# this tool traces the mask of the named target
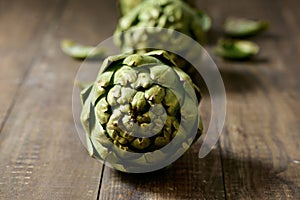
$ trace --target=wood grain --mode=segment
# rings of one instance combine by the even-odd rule
[[[60,51],[59,42],[61,38],[69,38],[85,44],[95,45],[111,35],[117,23],[118,15],[115,1],[93,0],[46,1],[30,0],[26,1],[16,0],[6,1],[0,0],[0,88],[2,92],[0,96],[0,199],[161,199],[300,199],[300,137],[300,111],[298,103],[300,99],[299,68],[300,47],[299,28],[300,15],[298,11],[300,4],[298,0],[276,1],[267,0],[263,1],[231,0],[227,1],[211,0],[198,0],[197,5],[213,17],[213,29],[209,36],[209,50],[214,45],[219,37],[224,36],[221,29],[224,19],[228,16],[236,16],[270,20],[271,28],[267,33],[251,38],[261,46],[261,52],[258,58],[250,62],[242,62],[234,63],[214,58],[220,69],[226,88],[228,105],[226,123],[219,144],[208,156],[201,160],[197,157],[200,143],[196,143],[186,154],[167,169],[147,174],[124,174],[109,168],[89,157],[79,140],[74,126],[71,109],[71,100],[73,83],[77,70],[81,63],[66,56]],[[209,96],[205,94],[202,112],[206,128],[210,115]]]
[[[14,21],[19,20],[23,27],[7,26],[11,34],[5,34],[1,31],[0,43],[9,50],[6,55],[5,66],[1,67],[1,76],[6,77],[12,71],[11,81],[18,81],[19,74],[27,69],[27,74],[19,88],[10,112],[0,136],[0,153],[1,157],[0,168],[0,199],[96,199],[102,170],[102,165],[94,159],[90,158],[79,140],[74,127],[71,105],[72,88],[77,69],[80,63],[71,59],[62,53],[59,46],[61,37],[78,38],[87,38],[86,43],[97,43],[104,39],[102,34],[106,33],[99,24],[105,21],[103,16],[113,16],[106,12],[97,12],[103,1],[86,1],[83,8],[82,1],[50,1],[46,2],[35,1],[27,2],[19,1],[7,3],[5,13],[1,13],[7,23],[13,24]],[[13,98],[13,92],[7,96],[2,97],[4,103]],[[1,87],[9,87],[10,83],[3,80]],[[10,70],[10,63],[14,64],[15,71]],[[16,51],[20,47],[29,52]],[[26,18],[27,15],[34,15],[33,19]],[[13,40],[19,36],[20,43]],[[35,31],[40,32],[38,40]],[[23,34],[18,35],[15,31],[21,33],[24,28]],[[7,20],[13,15],[12,21]],[[36,48],[31,47],[31,43],[33,43]],[[95,27],[90,31],[89,27]],[[22,55],[20,59],[16,55]],[[9,107],[8,103],[3,105]],[[25,42],[22,40],[30,40]]]
[[[25,2],[16,0],[8,1],[0,0],[0,53],[1,57],[0,68],[0,89],[1,93],[0,98],[1,105],[0,110],[0,130],[1,130],[13,106],[19,89],[36,59],[35,55],[37,54],[40,46],[40,42],[47,29],[47,24],[54,18],[56,6],[58,5],[58,0],[48,5],[39,1],[30,0]],[[44,6],[48,6],[48,10],[45,12]]]
[[[262,52],[257,60],[249,63],[233,63],[218,61],[221,69],[227,90],[228,100],[227,122],[224,133],[221,137],[222,160],[226,195],[226,199],[300,199],[300,167],[297,161],[299,157],[299,126],[300,122],[299,115],[299,88],[296,83],[299,70],[295,57],[299,57],[299,52],[295,51],[296,43],[290,36],[291,31],[286,31],[292,29],[282,15],[282,8],[278,1],[238,1],[228,1],[226,9],[219,8],[219,15],[226,17],[232,15],[251,18],[265,19],[271,21],[272,27],[268,33],[252,39],[261,45]],[[248,9],[238,9],[242,7]]]
[[[121,173],[107,167],[105,166],[100,193],[100,199],[179,199],[224,199],[224,194],[221,168],[219,150],[215,149],[210,155],[203,159],[198,159],[199,144],[196,145],[170,167],[157,172],[142,174],[129,174]]]

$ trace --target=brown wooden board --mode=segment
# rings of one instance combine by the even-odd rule
[[[220,162],[219,150],[215,149],[210,155],[205,158],[200,160],[198,157],[199,145],[195,145],[192,149],[170,167],[157,172],[142,174],[127,174],[116,171],[107,167],[105,168],[102,181],[99,199],[224,199],[224,192],[221,167]]]
[[[45,5],[41,2],[32,0],[26,1],[15,1],[17,0],[8,1],[0,0],[0,56],[1,60],[0,65],[0,89],[1,93],[0,98],[1,105],[0,108],[0,130],[1,130],[14,104],[19,89],[30,70],[33,62],[35,62],[41,40],[47,30],[47,24],[54,18],[56,14],[55,10],[59,3],[57,0],[48,5],[48,10],[43,9]]]
[[[11,107],[11,111],[1,132],[0,137],[0,199],[96,199],[103,165],[90,157],[79,140],[74,125],[71,106],[73,82],[80,62],[72,59],[62,53],[59,46],[62,38],[80,39],[85,42],[96,44],[107,37],[114,27],[113,23],[106,24],[106,32],[101,24],[107,23],[106,16],[110,17],[113,22],[118,13],[109,14],[115,5],[114,1],[105,5],[103,1],[87,1],[83,2],[78,0],[70,1],[34,1],[1,1],[1,14],[0,25],[6,29],[2,30],[0,36],[1,51],[5,54],[1,62],[1,88],[3,92],[1,96],[1,109]],[[1,110],[1,116],[8,110]]]
[[[2,92],[0,96],[0,199],[190,199],[300,199],[300,156],[299,152],[300,112],[298,103],[300,99],[299,70],[298,58],[300,57],[299,27],[300,15],[298,11],[300,4],[298,0],[276,1],[267,0],[263,1],[233,0],[228,1],[210,0],[198,0],[197,5],[213,17],[213,29],[209,35],[209,51],[214,46],[218,38],[222,36],[222,24],[227,16],[236,16],[269,20],[272,28],[266,33],[249,39],[256,41],[261,47],[261,54],[251,62],[230,62],[214,57],[223,77],[227,94],[227,119],[219,144],[205,159],[197,159],[200,143],[196,143],[185,155],[168,168],[157,172],[144,174],[125,174],[106,167],[89,156],[78,138],[74,125],[71,108],[73,82],[78,68],[82,62],[70,58],[62,53],[58,45],[62,38],[70,38],[82,43],[95,45],[111,35],[117,23],[118,13],[115,1],[93,0],[46,1],[30,0],[26,1],[16,0],[6,1],[0,0],[0,88]],[[205,93],[202,111],[206,128],[210,117],[210,109],[209,96]]]
[[[272,24],[269,32],[250,39],[257,42],[261,47],[261,53],[257,59],[252,62],[242,63],[231,63],[218,60],[218,64],[221,70],[227,91],[228,103],[227,120],[224,133],[221,137],[222,162],[226,195],[226,199],[300,199],[300,193],[299,138],[300,111],[299,106],[299,66],[296,59],[299,55],[298,37],[294,35],[298,30],[296,24],[287,21],[283,14],[286,9],[300,4],[294,2],[294,5],[279,1],[243,1],[226,1],[226,8],[218,3],[214,4],[218,9],[218,17],[235,16],[268,20]],[[292,13],[288,13],[295,18]]]

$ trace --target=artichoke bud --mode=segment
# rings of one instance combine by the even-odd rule
[[[149,10],[149,13],[152,19],[157,19],[160,15],[160,10],[158,10],[152,9],[154,10]]]
[[[183,14],[181,10],[178,9],[173,11],[173,15],[176,21],[180,21],[182,18]]]
[[[115,72],[109,71],[108,71],[104,73],[99,76],[97,83],[97,87],[105,88],[105,87],[109,86],[109,84],[114,73]]]
[[[134,140],[131,144],[131,146],[132,146],[137,149],[142,150],[147,148],[150,144],[150,139],[148,138],[138,138]]]
[[[175,130],[178,130],[180,126],[180,123],[175,119],[172,124]]]
[[[128,11],[132,11],[131,10],[145,0],[119,0],[119,7],[121,11],[121,12],[123,15],[127,13],[131,13]]]
[[[113,72],[106,72],[102,74],[101,74],[96,82],[95,87],[95,92],[94,101],[96,101],[101,95],[105,94],[106,90],[105,89],[110,83],[112,75],[113,77]]]
[[[127,13],[131,14],[133,9],[146,0],[119,0],[119,5],[121,12],[122,15],[129,14]],[[154,9],[150,9],[152,10],[146,10],[153,18],[158,17],[159,17],[159,12],[158,12]],[[189,5],[191,6],[195,6],[195,0],[181,0],[183,1]],[[156,7],[158,9],[160,9],[159,4],[157,4]],[[157,2],[159,3],[163,3],[166,1],[160,1],[162,2]],[[155,0],[154,2],[156,2]]]
[[[171,155],[161,148],[170,146],[175,147],[174,151],[185,152],[177,148],[183,148],[182,144],[185,143],[189,144],[188,139],[192,133],[190,129],[198,123],[197,107],[195,99],[195,89],[192,84],[190,87],[184,86],[190,84],[190,78],[177,68],[166,53],[159,51],[155,51],[142,54],[122,55],[112,56],[105,60],[94,84],[82,92],[81,95],[83,106],[81,120],[87,134],[86,135],[90,154],[95,157],[112,163],[113,167],[123,171],[128,171],[133,167],[143,167],[150,162],[154,163],[160,161],[166,160],[175,155]],[[104,89],[103,94],[97,96],[98,92],[97,87]],[[181,121],[185,123],[181,127]]]
[[[166,125],[169,127],[171,127],[173,123],[176,119],[176,117],[172,116],[168,116],[166,120]]]
[[[132,34],[133,29],[140,28],[148,27],[152,27],[172,29],[192,37],[202,44],[205,40],[205,33],[210,29],[211,25],[211,21],[209,17],[202,12],[188,5],[186,1],[172,0],[153,0],[151,1],[144,1],[139,4],[130,12],[126,12],[127,14],[123,16],[120,20],[117,28],[115,34],[115,40],[119,46],[123,49],[139,49],[135,47],[147,47],[147,37],[143,37],[140,32],[138,37],[134,34]],[[144,36],[148,34],[152,31],[142,31]],[[119,34],[124,33],[124,37]],[[171,39],[168,36],[167,39]]]
[[[106,100],[104,99],[106,98],[102,98],[98,103],[96,106],[96,113],[99,120],[101,124],[103,124],[107,123],[110,116],[110,114],[106,112],[108,112],[108,104]]]
[[[135,138],[129,134],[125,131],[122,131],[120,134],[121,137],[124,138],[129,142],[130,142]]]
[[[150,112],[150,117],[153,118],[152,116],[156,116],[157,118],[159,117],[163,117],[165,114],[165,110],[162,104],[156,104],[152,106],[149,112]]]
[[[151,118],[150,117],[149,112],[147,112],[142,115],[140,115],[136,117],[136,121],[140,124],[145,123],[150,123],[151,122]]]
[[[141,112],[145,109],[147,105],[147,100],[146,102],[145,96],[143,92],[137,92],[133,98],[131,102],[132,109],[138,111],[136,112]]]
[[[110,103],[108,104],[112,106],[116,106],[118,105],[117,100],[121,95],[121,87],[120,85],[116,85],[110,90],[109,91],[107,97],[107,102]]]
[[[113,127],[116,127],[118,125],[119,121],[123,116],[123,114],[119,111],[121,110],[115,109],[114,109],[112,114],[110,118],[107,127],[110,123]]]
[[[152,132],[154,133],[158,133],[163,129],[165,120],[166,117],[165,117],[161,119],[157,119],[153,120],[154,127],[152,128]]]
[[[131,86],[136,89],[145,88],[145,89],[148,88],[152,85],[153,81],[151,80],[150,75],[149,73],[141,72],[138,75],[138,77],[136,81],[137,82],[132,83],[132,85]]]
[[[170,142],[170,139],[163,137],[157,137],[155,140],[155,145],[161,147],[165,146],[166,145]]]
[[[125,104],[129,103],[134,96],[137,91],[131,88],[123,87],[121,89],[121,95],[117,100],[118,104],[124,105]]]
[[[130,104],[126,104],[124,105],[120,105],[118,109],[123,113],[129,113],[130,109]]]
[[[165,97],[163,101],[164,105],[168,106],[167,107],[167,113],[172,116],[176,114],[179,108],[179,102],[177,98],[173,92],[169,89],[166,89],[166,93]]]
[[[166,27],[167,21],[168,21],[168,17],[167,16],[163,16],[159,18],[158,21],[158,26],[161,27]]]
[[[138,130],[139,130],[138,132],[138,136],[141,137],[148,137],[150,133],[151,134],[156,132],[153,131],[153,124],[145,123],[141,123]]]
[[[167,125],[167,123],[164,127],[164,133],[172,133],[172,128],[171,124]]]
[[[135,126],[134,122],[135,123],[133,118],[129,115],[124,115],[124,117],[122,119],[122,123],[125,131],[132,132],[132,133],[135,132]]]
[[[165,94],[165,89],[157,85],[156,85],[152,87],[145,92],[145,98],[153,104],[160,104],[164,98]]]
[[[135,82],[137,78],[137,72],[133,69],[131,67],[125,66],[123,67],[117,71],[116,72],[114,76],[114,84],[119,84],[123,86],[126,86],[127,84]]]

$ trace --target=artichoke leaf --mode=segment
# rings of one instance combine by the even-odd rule
[[[224,30],[226,34],[232,37],[238,37],[242,38],[256,35],[268,29],[269,27],[269,23],[265,21],[256,20],[252,20],[243,18],[229,17],[231,18],[227,18],[224,24]]]
[[[86,58],[90,59],[103,58],[105,54],[105,53],[104,49],[98,48],[91,46],[82,45],[71,40],[68,40],[66,39],[61,41],[61,48],[64,53],[74,58],[79,59],[86,59]]]
[[[195,92],[196,92],[198,88],[196,87],[195,87],[194,83],[193,83],[191,78],[184,72],[179,68],[174,68],[174,69],[179,77],[182,84],[183,90],[185,94],[185,96],[188,95],[194,102],[198,102],[197,97]]]
[[[250,41],[242,40],[219,40],[218,45],[214,50],[217,55],[229,60],[246,60],[251,58],[259,53],[259,46],[255,43]]]
[[[118,66],[118,61],[119,63],[121,59],[122,60],[128,56],[125,54],[119,54],[121,55],[110,56],[106,58],[103,62],[98,74],[99,77],[103,72],[110,70],[113,70],[111,69],[109,68],[116,68],[114,67]]]
[[[173,69],[166,65],[155,65],[157,66],[150,67],[150,76],[154,82],[155,83],[167,88],[175,89],[178,88],[179,81],[178,77]]]
[[[87,100],[88,99],[93,87],[93,84],[91,84],[87,87],[86,87],[81,91],[80,96],[81,102],[83,106]]]

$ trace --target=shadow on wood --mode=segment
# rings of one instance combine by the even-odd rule
[[[297,170],[297,166],[289,161],[280,163],[280,165],[276,166],[272,163],[268,163],[264,160],[252,158],[248,160],[231,156],[226,157],[222,155],[222,163],[228,167],[223,168],[225,188],[228,199],[272,199],[277,199],[281,197],[292,196],[299,196],[300,187],[293,182],[285,178],[285,173],[287,169],[292,170]]]
[[[162,170],[150,173],[140,174],[129,174],[118,172],[112,169],[106,168],[104,175],[100,193],[100,199],[114,199],[118,198],[127,199],[224,199],[224,193],[220,158],[218,149],[214,149],[208,156],[203,159],[198,159],[198,153],[200,144],[198,141],[191,149],[178,160],[170,166]]]
[[[249,70],[243,66],[239,66],[242,68],[237,70],[235,66],[233,69],[221,69],[221,75],[224,82],[226,93],[245,93],[254,91],[258,88],[260,88],[261,84],[258,78]],[[237,63],[234,64],[237,65]]]
[[[203,159],[198,159],[198,151],[199,145],[195,146],[186,154],[168,168],[155,172],[140,174],[128,174],[120,172],[107,168],[105,174],[108,180],[104,177],[101,188],[100,195],[100,199],[113,199],[117,198],[128,199],[219,199],[225,199],[224,190],[226,190],[228,199],[242,199],[246,197],[253,199],[260,199],[267,197],[274,199],[280,196],[285,196],[285,194],[279,194],[287,190],[294,196],[299,195],[300,187],[296,185],[292,182],[284,178],[284,172],[289,166],[289,162],[285,165],[276,167],[261,160],[244,160],[246,159],[231,156],[225,157],[223,155],[222,162],[231,168],[223,169],[224,177],[220,174],[220,156],[218,148],[213,150],[208,156]],[[229,180],[240,180],[237,182],[232,182]],[[230,188],[236,188],[233,190]]]

